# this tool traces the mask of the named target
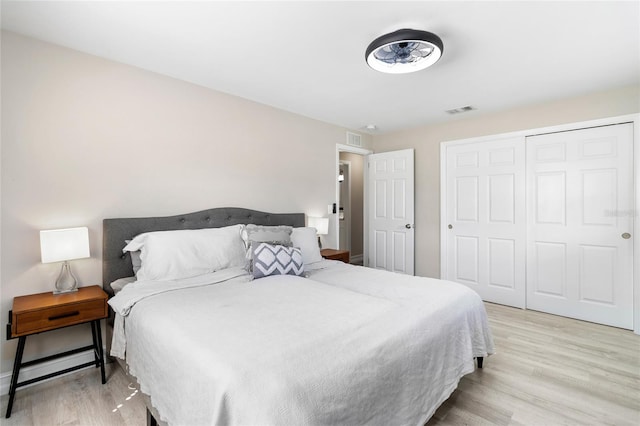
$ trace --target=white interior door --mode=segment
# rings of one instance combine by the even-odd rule
[[[442,278],[464,284],[475,290],[483,300],[523,308],[525,304],[525,240],[526,236],[525,193],[525,162],[524,137],[490,140],[447,146],[445,156],[446,165],[445,184],[445,229],[441,229],[446,247],[443,251],[444,260]]]
[[[594,128],[527,137],[528,242],[527,253],[527,308],[629,329],[633,328],[632,238],[633,180],[633,124],[620,124]]]
[[[367,159],[368,213],[369,232],[368,245],[369,245],[367,266],[414,275],[414,153],[413,149],[403,150],[369,155]]]

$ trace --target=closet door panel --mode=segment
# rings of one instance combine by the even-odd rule
[[[464,284],[475,290],[484,300],[519,307],[525,307],[525,236],[526,224],[524,207],[525,203],[524,138],[520,137],[458,145],[447,148],[446,157],[446,225],[442,232],[446,234],[446,265],[443,278]]]
[[[633,221],[631,216],[623,213],[631,211],[633,204],[633,124],[619,124],[536,136],[526,137],[528,210],[527,221],[527,308],[629,329],[633,326],[632,240],[623,238],[623,234],[632,232]]]

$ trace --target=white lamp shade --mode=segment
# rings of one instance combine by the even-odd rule
[[[311,227],[315,228],[317,230],[317,234],[322,235],[328,235],[329,220],[328,218],[310,217],[308,219],[308,226]]]
[[[43,263],[50,263],[90,257],[88,231],[88,227],[73,228],[53,230],[46,230],[40,231],[41,259]]]

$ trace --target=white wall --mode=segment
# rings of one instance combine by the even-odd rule
[[[60,265],[40,263],[38,230],[76,226],[89,226],[92,258],[72,262],[72,268],[82,285],[101,284],[102,219],[112,217],[172,215],[214,207],[234,206],[273,212],[302,212],[312,216],[326,216],[327,206],[335,201],[335,145],[345,141],[345,129],[303,117],[174,79],[10,33],[2,32],[2,57],[1,264],[1,291],[0,320],[5,321],[15,296],[52,290]],[[90,343],[89,326],[78,326],[27,338],[25,360]],[[1,373],[11,372],[16,341],[6,341],[3,334]],[[363,134],[363,143],[370,145],[371,139]]]
[[[482,115],[481,110],[469,113],[456,120],[451,120],[443,123],[376,136],[373,141],[375,153],[410,148],[415,149],[415,170],[416,242],[415,257],[416,275],[440,278],[440,142],[489,135],[622,115],[640,112],[640,86],[632,86],[565,99],[558,100],[542,104],[518,108],[503,112]]]

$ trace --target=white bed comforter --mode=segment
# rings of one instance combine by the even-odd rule
[[[124,318],[124,327],[114,330],[126,343],[126,358],[130,373],[136,376],[143,392],[148,393],[161,418],[170,424],[189,425],[361,425],[422,425],[456,387],[460,378],[474,369],[473,356],[486,356],[493,352],[493,344],[483,304],[477,294],[463,286],[445,281],[404,276],[326,261],[321,269],[310,272],[311,279],[280,275],[251,281],[241,276],[211,285],[196,285],[177,282],[159,287],[157,294],[149,291],[150,283],[131,283],[108,303]]]

